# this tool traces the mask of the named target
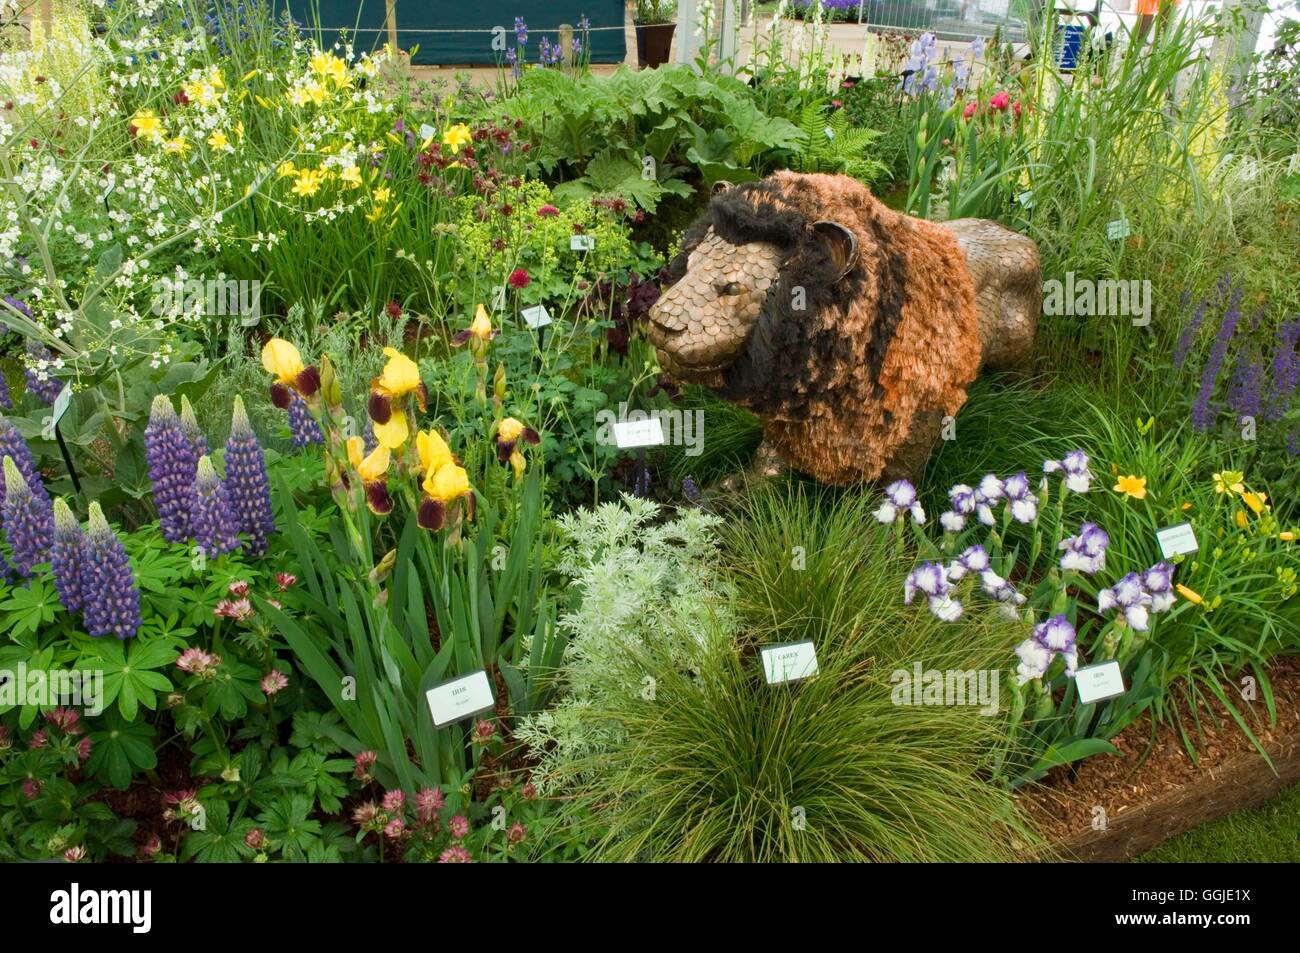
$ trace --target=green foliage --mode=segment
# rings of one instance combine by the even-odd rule
[[[796,171],[848,174],[867,183],[883,180],[888,170],[887,165],[867,154],[880,134],[872,129],[851,126],[844,110],[836,110],[827,115],[823,107],[810,104],[804,107],[799,124],[808,146],[794,157],[792,166]]]

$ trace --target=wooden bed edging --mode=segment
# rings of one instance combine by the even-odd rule
[[[1203,773],[1195,782],[1136,806],[1115,813],[1104,803],[1108,815],[1106,830],[1091,830],[1052,845],[1061,860],[1084,862],[1124,862],[1190,829],[1240,810],[1259,806],[1300,780],[1300,724],[1264,745],[1277,773],[1261,758],[1257,750],[1239,751],[1220,764],[1203,763]]]

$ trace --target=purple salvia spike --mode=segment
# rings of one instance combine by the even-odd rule
[[[64,608],[71,612],[81,611],[84,605],[84,591],[82,574],[85,558],[85,536],[81,526],[63,499],[59,498],[54,501],[53,508],[55,529],[50,554],[51,568],[56,590]]]
[[[249,537],[245,547],[253,556],[266,553],[268,536],[275,531],[271,499],[263,451],[252,428],[241,397],[235,396],[231,429],[225,452],[226,486],[239,530]]]
[[[89,507],[88,530],[84,541],[82,574],[84,622],[88,633],[95,638],[112,634],[121,640],[136,636],[141,624],[140,597],[129,558],[121,542],[109,526],[98,503],[93,501]]]

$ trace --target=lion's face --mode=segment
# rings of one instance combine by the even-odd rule
[[[716,386],[721,372],[740,356],[768,294],[779,275],[781,256],[776,246],[762,241],[738,245],[726,241],[711,229],[687,258],[687,270],[681,279],[665,291],[650,311],[649,338],[656,348],[661,367],[676,379]]]

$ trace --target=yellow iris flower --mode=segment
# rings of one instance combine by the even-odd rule
[[[389,420],[383,424],[371,422],[376,440],[382,445],[392,449],[398,449],[407,441],[409,434],[406,411],[398,411],[393,413]]]
[[[436,431],[430,430],[418,433],[416,437],[416,445],[420,460],[421,471],[427,474],[435,474],[443,467],[450,464],[454,464],[454,458],[448,445]]]
[[[385,346],[384,353],[389,359],[375,385],[392,397],[397,398],[416,390],[421,384],[418,365],[395,348]]]
[[[263,347],[261,358],[264,369],[275,377],[282,384],[293,385],[306,367],[297,348],[288,341],[278,338],[272,338]]]
[[[391,453],[390,448],[380,443],[369,455],[365,455],[364,442],[360,436],[352,436],[347,442],[348,460],[365,482],[370,483],[384,479],[391,463]]]
[[[434,474],[427,476],[422,485],[427,494],[434,499],[446,503],[469,493],[470,487],[467,472],[461,467],[452,463],[443,465]]]

